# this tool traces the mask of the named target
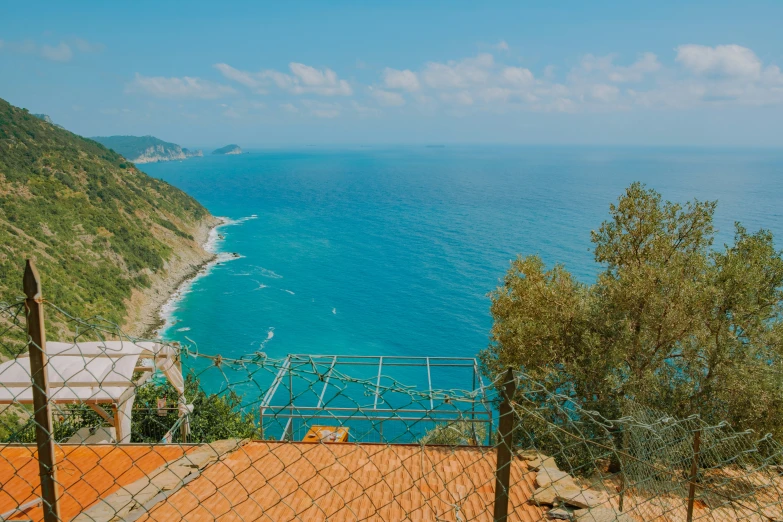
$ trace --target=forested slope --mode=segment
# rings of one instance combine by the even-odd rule
[[[35,259],[42,277],[45,298],[82,317],[98,314],[121,323],[127,318],[132,293],[148,288],[165,275],[173,258],[192,260],[207,256],[193,236],[200,234],[214,220],[199,203],[179,189],[145,174],[121,156],[92,140],[81,137],[44,121],[0,98],[0,300],[8,302],[21,295],[21,278],[26,257]]]

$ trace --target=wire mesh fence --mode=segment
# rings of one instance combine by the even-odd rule
[[[299,354],[276,360],[259,351],[235,359],[189,346],[132,339],[101,318],[79,319],[37,297],[3,306],[0,310],[0,469],[0,520],[332,520],[530,521],[554,519],[599,521],[750,520],[783,520],[782,447],[773,439],[723,425],[709,426],[697,417],[678,419],[631,401],[624,404],[622,419],[606,419],[518,371],[482,377],[473,361],[438,358],[368,360]],[[31,306],[45,310],[50,340],[31,336]]]

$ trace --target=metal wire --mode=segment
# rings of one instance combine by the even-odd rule
[[[58,401],[57,389],[83,390],[92,355],[77,350],[88,341],[141,343],[102,317],[76,318],[48,301],[45,305],[49,341],[68,341],[78,353],[68,363],[83,365],[66,375],[53,362],[50,374],[59,508],[63,520],[401,520],[464,521],[493,520],[496,496],[497,453],[503,449],[497,423],[498,390],[504,376],[493,376],[475,387],[469,384],[474,374],[461,380],[457,369],[431,358],[422,366],[391,359],[370,368],[331,356],[294,355],[280,360],[261,351],[229,358],[219,346],[206,353],[193,342],[169,346],[186,374],[184,402],[157,366],[135,368],[124,384],[134,395],[129,443],[116,443],[117,404],[97,399],[117,382],[122,369],[116,354],[97,354],[109,361],[107,371],[95,373],[93,390],[78,400]],[[508,492],[508,520],[548,520],[554,517],[576,520],[687,520],[690,503],[692,520],[783,520],[781,469],[783,449],[774,439],[721,424],[710,426],[697,417],[678,419],[630,400],[623,404],[621,419],[608,419],[580,407],[572,398],[551,391],[522,372],[517,372],[513,402],[512,462]],[[43,520],[33,411],[30,404],[12,401],[0,407],[0,520]],[[0,389],[18,394],[27,386],[10,386],[3,369],[24,361],[28,345],[23,302],[0,305]],[[433,387],[432,382],[449,382],[450,388]],[[418,367],[427,379],[411,378]],[[466,371],[475,371],[477,365],[465,363]]]

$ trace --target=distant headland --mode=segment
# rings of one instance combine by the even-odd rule
[[[134,163],[148,163],[177,160],[203,156],[202,150],[190,150],[179,145],[161,140],[152,136],[109,136],[107,137],[91,137],[96,141],[120,154]]]
[[[221,155],[227,155],[242,154],[242,150],[238,145],[234,144],[230,144],[223,147],[217,149],[212,152],[212,154]]]

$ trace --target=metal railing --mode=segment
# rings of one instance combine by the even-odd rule
[[[303,432],[318,421],[346,423],[356,428],[351,433],[351,440],[358,442],[416,442],[436,425],[463,422],[480,427],[475,438],[477,444],[492,444],[492,408],[476,360],[472,358],[290,354],[286,357],[263,399],[259,408],[261,426],[265,437],[286,440],[301,438]],[[470,373],[471,395],[452,398],[447,393],[433,389],[433,371]],[[329,386],[332,378],[344,385],[357,378],[354,372],[358,368],[371,369],[375,382],[372,398],[372,405],[360,406],[347,387]],[[396,368],[408,372],[416,368],[426,373],[427,388],[396,388],[383,386],[382,382]],[[419,393],[423,399],[406,408],[395,405],[407,401],[399,397],[408,393]],[[310,370],[315,380],[302,379],[302,369]],[[352,406],[339,406],[346,402],[353,402]]]

